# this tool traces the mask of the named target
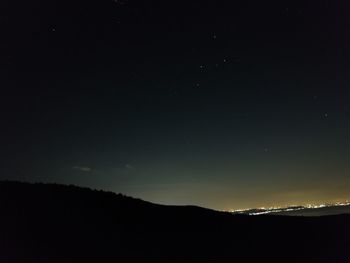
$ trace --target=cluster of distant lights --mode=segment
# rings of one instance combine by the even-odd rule
[[[277,207],[267,207],[269,208],[263,207],[251,209],[244,209],[232,210],[228,211],[228,212],[236,214],[242,214],[254,216],[268,214],[283,212],[287,212],[298,211],[308,209],[318,209],[330,207],[335,207],[350,206],[350,201],[347,201],[343,202],[331,203],[324,204],[314,205],[316,204],[311,204],[300,206]]]

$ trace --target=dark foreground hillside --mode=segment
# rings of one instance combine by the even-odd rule
[[[109,262],[315,262],[350,262],[350,215],[344,215],[328,217],[303,218],[270,216],[253,217],[233,215],[195,207],[177,207],[157,205],[115,194],[70,186],[0,182],[0,262],[52,263]]]

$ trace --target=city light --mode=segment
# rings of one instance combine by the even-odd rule
[[[229,212],[235,214],[242,214],[255,216],[258,215],[272,214],[276,213],[287,212],[298,211],[308,209],[320,209],[322,208],[333,207],[350,206],[350,202],[348,201],[344,201],[346,202],[329,203],[325,204],[315,204],[299,205],[291,206],[277,207],[279,206],[271,207],[264,207],[256,208],[242,209],[230,210],[226,212]]]

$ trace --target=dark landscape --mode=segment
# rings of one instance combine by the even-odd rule
[[[11,262],[16,263],[67,262],[350,262],[350,215],[343,215],[319,217],[242,216],[191,206],[168,206],[158,205],[118,194],[70,186],[51,184],[34,184],[11,182],[0,182],[1,225],[0,248],[1,262]]]
[[[0,263],[198,263],[255,262],[308,263],[350,263],[350,255],[350,1],[338,0],[77,0],[0,0]]]

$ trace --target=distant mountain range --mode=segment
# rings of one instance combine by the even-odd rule
[[[326,216],[333,215],[350,214],[350,202],[345,202],[343,203],[328,204],[320,205],[297,206],[283,207],[264,208],[252,209],[242,210],[236,211],[232,211],[232,214],[257,215],[265,215],[269,214],[269,215],[292,216]]]
[[[128,197],[123,195],[77,187],[52,184],[32,184],[12,182],[0,182],[0,263],[66,263],[119,262],[125,263],[138,262],[172,263],[243,262],[290,262],[341,263],[350,262],[350,215],[343,215],[320,217],[293,217],[264,215],[260,216],[235,215],[225,212],[220,212],[193,206],[163,206]]]

